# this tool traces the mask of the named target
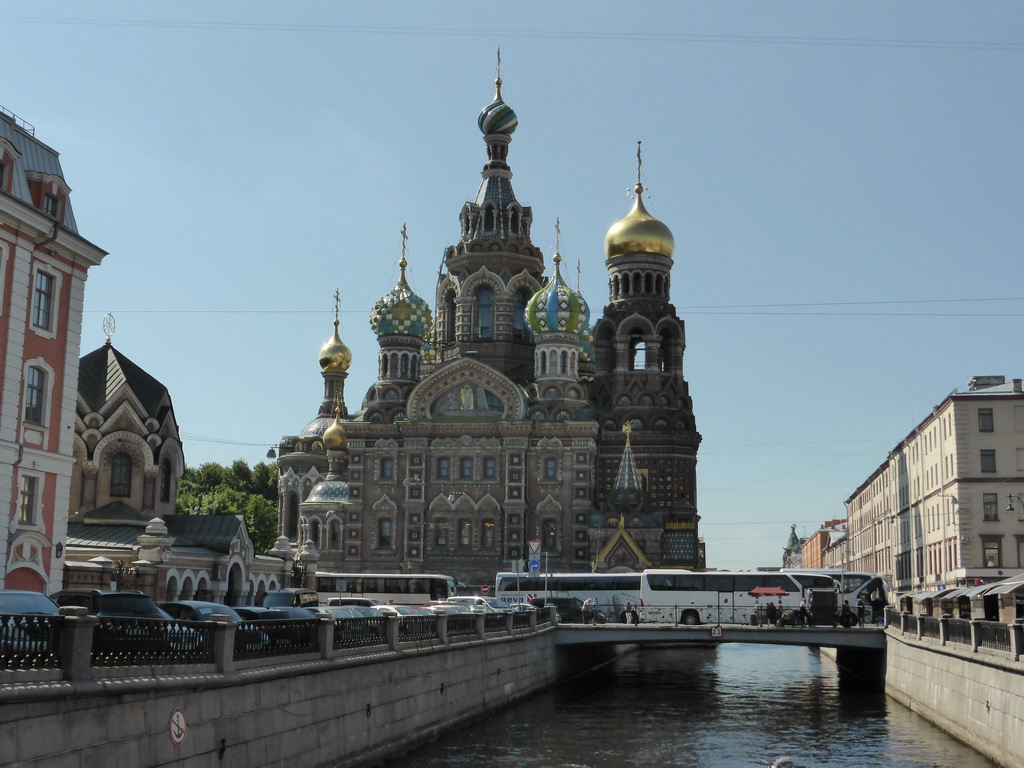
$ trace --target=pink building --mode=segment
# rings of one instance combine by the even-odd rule
[[[106,253],[79,235],[70,200],[70,188],[64,180],[58,153],[35,138],[33,127],[0,107],[0,363],[3,375],[0,385],[0,501],[3,511],[0,532],[0,586],[51,592],[61,587],[71,476],[84,287],[89,267],[99,265]]]

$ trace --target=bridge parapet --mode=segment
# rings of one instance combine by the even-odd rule
[[[172,621],[104,618],[86,615],[84,608],[64,608],[60,617],[0,617],[0,700],[5,686],[53,681],[76,681],[244,670],[295,661],[327,660],[369,652],[402,652],[534,633],[554,624],[554,615],[546,611],[522,613],[342,618],[312,614],[309,619],[258,620],[235,623],[226,616],[215,616],[211,622]]]
[[[928,641],[940,646],[953,648],[972,653],[982,653],[1000,656],[1013,661],[1020,661],[1024,655],[1024,619],[1019,619],[1011,623],[970,619],[961,619],[946,615],[940,617],[920,616],[891,609],[886,614],[887,631],[919,641]]]

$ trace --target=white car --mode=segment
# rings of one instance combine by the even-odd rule
[[[458,604],[466,604],[474,606],[485,612],[498,613],[506,613],[511,611],[511,607],[501,599],[491,597],[479,596],[457,596],[453,597],[449,597],[446,602]]]

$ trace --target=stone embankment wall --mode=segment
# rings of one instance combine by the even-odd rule
[[[913,633],[903,634],[898,626],[887,629],[886,693],[955,737],[1006,768],[1024,768],[1024,740],[1020,735],[1024,729],[1024,664],[1017,653],[1007,653],[920,637]]]
[[[552,685],[562,675],[553,627],[530,634],[470,643],[327,659],[288,659],[287,663],[221,672],[190,669],[149,678],[105,678],[81,681],[50,680],[21,690],[0,691],[0,766],[60,768],[170,766],[177,768],[248,768],[286,765],[290,768],[363,765],[409,749],[463,723],[501,708]]]

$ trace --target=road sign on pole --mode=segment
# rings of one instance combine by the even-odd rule
[[[529,561],[529,568],[530,572],[538,572],[540,568],[540,564],[539,560],[533,559]]]
[[[532,555],[536,555],[540,553],[541,543],[540,541],[528,541],[529,553]]]

